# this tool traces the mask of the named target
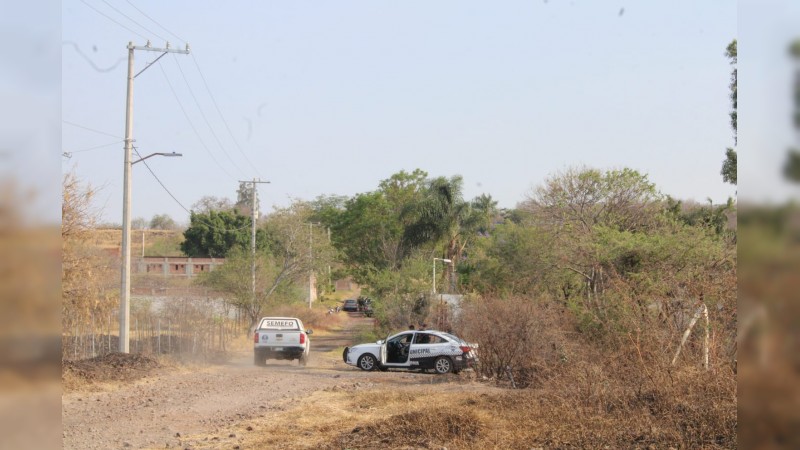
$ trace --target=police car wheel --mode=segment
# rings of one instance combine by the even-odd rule
[[[453,366],[452,361],[447,356],[441,356],[435,360],[434,364],[434,368],[437,374],[444,374],[449,373],[453,370]]]
[[[374,356],[370,354],[363,354],[358,360],[358,367],[365,371],[371,371],[375,369],[377,365],[376,360]]]

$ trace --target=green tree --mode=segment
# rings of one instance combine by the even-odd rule
[[[261,240],[256,252],[255,260],[247,247],[240,245],[233,245],[228,251],[225,263],[219,268],[204,275],[201,279],[201,283],[225,293],[228,301],[247,313],[253,326],[260,317],[264,308],[279,301],[288,302],[299,299],[292,298],[292,293],[299,290],[291,288],[300,286],[307,287],[310,273],[314,271],[320,271],[331,263],[334,254],[323,232],[310,225],[312,210],[308,204],[303,202],[294,202],[290,207],[278,209],[266,217],[262,228],[258,230],[261,236]],[[256,267],[256,294],[254,299],[252,292],[251,265],[254,260]]]
[[[723,181],[737,186],[737,152],[731,148],[726,149],[726,157],[723,163],[721,174],[723,177]]]
[[[646,176],[632,169],[602,171],[583,167],[569,169],[546,179],[543,185],[535,189],[520,207],[530,213],[532,223],[545,234],[550,246],[548,253],[554,267],[564,275],[572,273],[572,277],[564,277],[559,288],[565,292],[571,292],[574,285],[582,286],[583,300],[599,318],[604,318],[608,309],[601,303],[603,292],[607,285],[608,274],[600,259],[597,233],[599,229],[611,229],[623,232],[643,232],[657,227],[663,216],[662,197]]]
[[[345,202],[341,211],[335,212],[328,208],[328,219],[332,229],[332,238],[341,255],[342,260],[358,282],[366,283],[371,273],[386,270],[397,270],[410,252],[410,247],[404,237],[404,233],[408,220],[402,213],[422,198],[425,191],[425,181],[426,173],[418,169],[410,173],[401,171],[380,182],[378,190],[357,195]]]
[[[494,227],[489,237],[476,240],[469,252],[469,257],[462,261],[458,271],[465,290],[487,295],[498,294],[503,296],[516,295],[533,295],[546,290],[551,285],[547,282],[552,276],[552,266],[551,249],[546,233],[536,227],[523,225],[508,221]]]
[[[730,114],[731,125],[734,132],[734,136],[735,142],[738,142],[737,134],[738,130],[737,122],[738,100],[737,50],[737,41],[733,40],[728,46],[725,54],[733,67],[731,75],[731,79],[729,87],[731,92],[730,96],[732,105],[732,110]],[[734,185],[737,185],[737,152],[732,148],[727,148],[721,171],[724,181]]]
[[[184,232],[184,239],[180,247],[184,254],[191,257],[226,257],[229,251],[234,247],[250,248],[251,242],[251,227],[252,221],[250,217],[243,216],[234,211],[211,211],[205,214],[193,212],[190,217],[190,225]],[[262,248],[265,244],[265,233],[260,229],[257,233],[257,247]]]
[[[429,299],[427,295],[431,288],[431,261],[426,252],[413,252],[406,259],[401,267],[392,270],[388,269],[370,273],[367,288],[362,292],[374,299],[375,315],[382,330],[391,331],[404,328],[409,324],[417,324],[424,322],[429,310]]]
[[[668,196],[666,200],[666,211],[669,216],[688,225],[693,226],[705,227],[713,231],[718,235],[731,234],[735,236],[735,231],[730,229],[728,225],[729,220],[728,215],[735,212],[735,206],[733,198],[729,198],[725,205],[714,205],[709,197],[707,205],[700,205],[692,203],[686,205],[682,202],[674,199]]]
[[[783,174],[786,179],[792,182],[800,183],[800,150],[794,149],[790,149],[787,154],[787,157],[783,167]],[[794,120],[795,127],[800,129],[800,83],[795,83],[793,96],[795,105]],[[796,40],[790,45],[789,52],[792,58],[796,60],[800,60],[800,40]],[[796,74],[796,79],[800,79],[800,69]]]

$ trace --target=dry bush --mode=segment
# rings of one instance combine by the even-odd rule
[[[626,366],[621,354],[603,355],[594,350],[572,365],[571,369],[545,381],[541,388],[508,390],[482,383],[444,384],[438,386],[392,385],[374,390],[319,391],[297,405],[303,414],[291,409],[278,415],[256,420],[264,431],[242,448],[373,449],[446,448],[466,449],[595,448],[710,448],[736,448],[736,415],[735,384],[719,383],[714,373],[686,367],[652,378],[657,382],[672,378],[668,385],[653,388],[650,380],[634,366]]]
[[[735,375],[723,357],[707,371],[701,367],[698,348],[687,353],[682,363],[672,366],[671,360],[677,341],[670,342],[668,328],[658,326],[659,321],[642,319],[641,327],[632,332],[618,334],[615,341],[607,338],[600,342],[587,339],[584,335],[575,335],[573,358],[558,375],[547,380],[535,394],[540,405],[545,405],[553,414],[553,422],[547,426],[562,430],[566,426],[575,429],[559,437],[558,442],[580,440],[578,447],[593,446],[600,444],[625,447],[670,446],[685,448],[732,448],[736,446],[737,415],[737,392]],[[552,446],[556,442],[541,442]]]
[[[85,335],[92,335],[100,331],[100,323],[112,310],[118,302],[118,286],[115,281],[117,261],[91,244],[91,231],[95,225],[98,213],[93,206],[93,200],[98,190],[81,182],[74,173],[64,175],[62,182],[62,211],[61,234],[62,242],[61,265],[61,329],[64,340],[71,341],[74,348]],[[74,353],[62,353],[62,358],[79,356]]]
[[[476,301],[464,308],[458,332],[471,342],[479,342],[480,372],[498,379],[507,379],[506,367],[510,365],[517,387],[526,386],[532,389],[511,392],[492,407],[492,428],[506,434],[500,438],[506,448],[527,448],[533,443],[547,447],[578,448],[610,446],[614,448],[648,447],[707,448],[732,448],[736,446],[737,414],[737,390],[735,374],[726,355],[727,337],[723,326],[712,323],[711,362],[709,370],[702,368],[701,329],[693,332],[677,364],[673,366],[671,361],[680,338],[673,325],[657,315],[625,315],[622,327],[600,339],[593,335],[577,332],[577,322],[556,305],[519,298],[506,299],[489,298]],[[512,423],[515,416],[519,425]]]
[[[509,371],[513,377],[515,385],[519,387],[536,386],[551,376],[569,360],[570,344],[566,339],[563,324],[567,319],[564,313],[555,306],[519,297],[505,299],[491,297],[483,299],[479,299],[466,306],[454,324],[457,333],[467,341],[480,344],[478,352],[480,361],[479,370],[482,375],[499,380],[509,378]]]

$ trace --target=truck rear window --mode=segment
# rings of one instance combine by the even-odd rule
[[[259,326],[259,329],[289,330],[299,330],[298,324],[296,320],[286,319],[263,319]]]

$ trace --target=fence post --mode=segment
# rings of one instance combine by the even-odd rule
[[[92,309],[91,314],[91,319],[92,339],[92,346],[91,344],[92,350],[92,357],[98,356],[96,355],[95,342],[95,330],[94,313],[94,309]]]

